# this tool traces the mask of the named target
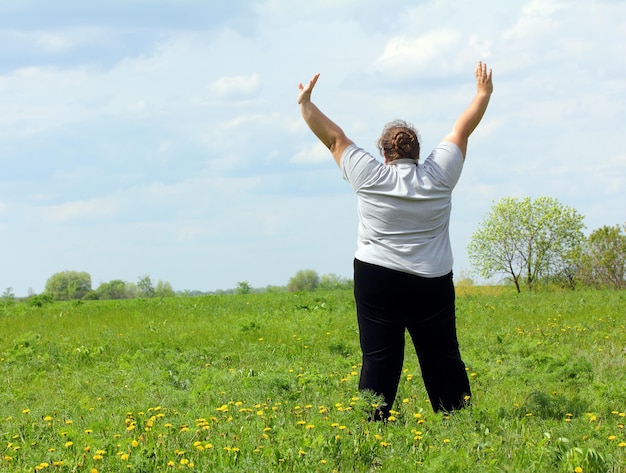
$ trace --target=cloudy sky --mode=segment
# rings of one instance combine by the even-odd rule
[[[385,0],[231,0],[225,3],[201,0],[112,0],[105,2],[20,0],[0,2],[0,292],[11,286],[17,296],[42,292],[49,276],[63,270],[87,271],[95,287],[114,278],[134,282],[144,275],[171,283],[175,290],[212,290],[233,288],[242,280],[254,287],[285,284],[300,268],[349,278],[356,241],[356,201],[330,155],[307,129],[296,105],[297,84],[321,72],[313,100],[361,146],[373,151],[383,124],[399,117],[414,123],[421,132],[424,151],[436,146],[474,95],[473,65],[481,59],[493,67],[495,91],[487,114],[470,141],[464,173],[454,193],[451,230],[456,274],[470,274],[466,245],[494,202],[505,196],[551,196],[584,214],[587,230],[626,222],[626,50],[626,2],[619,0],[531,0],[519,1]]]

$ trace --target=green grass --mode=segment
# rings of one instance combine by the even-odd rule
[[[360,356],[353,298],[349,291],[296,294],[259,294],[142,300],[53,303],[34,308],[23,303],[0,306],[0,471],[119,472],[191,471],[206,472],[274,471],[365,472],[626,472],[626,292],[592,291],[527,294],[472,288],[457,295],[458,330],[461,348],[473,385],[472,407],[449,416],[433,413],[427,401],[415,356],[409,343],[394,416],[388,424],[364,421],[376,400],[357,391]]]

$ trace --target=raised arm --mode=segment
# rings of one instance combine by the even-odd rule
[[[338,166],[344,150],[353,142],[347,138],[342,129],[322,113],[311,101],[311,93],[319,77],[319,73],[314,75],[310,82],[305,87],[300,82],[299,89],[298,102],[303,118],[311,130],[331,152]]]
[[[477,91],[476,95],[466,110],[460,115],[455,123],[452,132],[445,137],[443,141],[449,141],[455,143],[461,150],[465,158],[466,154],[468,139],[471,134],[479,124],[487,108],[493,90],[492,77],[492,69],[487,70],[487,65],[479,61],[475,69],[475,75],[477,83]]]

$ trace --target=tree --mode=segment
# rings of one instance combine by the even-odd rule
[[[305,270],[299,270],[289,281],[286,289],[290,292],[305,291],[313,291],[318,287],[320,279],[318,273],[314,270],[309,269]]]
[[[149,275],[144,275],[138,279],[137,288],[139,296],[142,297],[150,298],[155,296],[155,288],[154,288]]]
[[[174,290],[172,286],[169,282],[158,280],[155,290],[155,296],[163,298],[164,297],[173,297],[176,295]]]
[[[616,289],[622,289],[626,287],[626,225],[604,226],[593,231],[590,235],[581,256],[579,272],[581,280],[586,284],[598,287],[610,287]]]
[[[127,290],[127,282],[120,280],[112,280],[102,284],[97,288],[96,292],[100,299],[122,299],[129,298],[129,294]]]
[[[7,287],[0,298],[0,305],[8,305],[12,304],[15,300],[15,295],[12,287]]]
[[[80,299],[86,294],[91,291],[91,277],[88,272],[68,271],[64,271],[53,274],[47,281],[45,287],[45,292],[49,294],[56,300],[61,300]]]
[[[353,284],[351,280],[347,279],[331,273],[322,275],[319,282],[318,288],[324,290],[337,290],[353,288]]]
[[[583,217],[574,209],[563,205],[552,197],[541,197],[534,200],[528,197],[520,200],[515,198],[507,197],[495,204],[478,229],[472,236],[468,249],[470,261],[479,271],[482,276],[489,278],[498,273],[509,274],[519,293],[523,283],[531,291],[539,282],[562,274],[571,267],[571,257],[581,245],[584,240],[583,227]]]
[[[237,287],[235,292],[238,294],[249,294],[251,291],[251,287],[248,281],[241,281],[237,283]]]

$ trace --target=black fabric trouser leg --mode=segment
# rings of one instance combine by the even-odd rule
[[[463,407],[466,397],[471,395],[467,374],[459,350],[456,332],[455,313],[455,298],[452,274],[437,278],[425,278],[354,260],[354,289],[362,355],[362,365],[359,388],[383,396],[386,405],[381,409],[383,417],[387,416],[396,396],[404,358],[405,329],[409,331],[417,354],[425,386],[434,411],[450,411]]]

